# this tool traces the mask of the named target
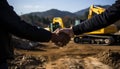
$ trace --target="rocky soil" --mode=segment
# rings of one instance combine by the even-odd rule
[[[9,62],[9,69],[120,69],[120,45],[104,46],[95,45],[87,44],[77,44],[72,41],[70,41],[70,43],[63,47],[58,47],[56,46],[52,43],[51,42],[47,43],[39,43],[39,45],[32,49],[26,50],[15,48],[15,59],[11,61],[7,61]]]

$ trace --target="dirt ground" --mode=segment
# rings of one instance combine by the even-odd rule
[[[9,69],[120,69],[120,45],[104,46],[88,44],[77,44],[72,41],[70,41],[66,46],[62,47],[58,47],[54,45],[54,44],[50,42],[48,43],[41,43],[35,48],[31,50],[27,50],[15,49],[15,60],[14,60],[10,62],[9,60]]]

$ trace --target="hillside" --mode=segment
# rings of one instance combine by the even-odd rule
[[[36,25],[43,27],[47,27],[52,20],[50,20],[54,17],[62,17],[64,23],[66,27],[69,27],[71,23],[72,24],[74,25],[76,17],[77,18],[78,18],[82,20],[86,20],[87,18],[88,13],[89,9],[89,8],[90,7],[86,8],[82,10],[72,13],[68,11],[63,11],[55,9],[51,9],[43,12],[32,12],[27,14],[21,15],[21,18],[31,24]],[[110,5],[101,6],[99,5],[95,5],[97,6],[105,8],[108,8]],[[118,21],[117,23],[115,23],[119,28],[120,26],[119,22]]]
[[[42,12],[34,12],[27,14],[23,14],[25,15],[29,15],[41,17],[65,17],[63,16],[75,17],[76,15],[76,14],[66,11],[56,10],[58,9],[52,9]]]
[[[88,13],[89,8],[90,7],[83,9],[79,11],[72,13],[68,11],[63,11],[56,9],[52,9],[42,12],[32,12],[27,14],[23,14],[27,16],[28,15],[36,16],[41,17],[66,17],[64,16],[74,17],[84,15],[87,11]],[[108,8],[110,5],[101,6],[99,5],[95,5],[98,6],[105,8]],[[23,15],[22,14],[22,16],[23,16]]]

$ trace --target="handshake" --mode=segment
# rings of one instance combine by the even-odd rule
[[[51,41],[54,43],[55,43],[55,45],[63,47],[61,46],[64,46],[69,43],[69,42],[72,36],[73,38],[74,34],[72,28],[65,28],[63,29],[58,29],[53,32],[52,35]]]

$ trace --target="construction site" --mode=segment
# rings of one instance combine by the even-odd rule
[[[120,69],[120,33],[115,25],[114,26],[113,24],[109,26],[101,29],[90,32],[85,33],[78,35],[74,35],[73,39],[72,37],[71,39],[67,45],[62,46],[58,46],[51,42],[51,41],[44,43],[46,42],[40,43],[42,42],[35,42],[23,39],[16,39],[16,36],[15,38],[13,44],[15,48],[14,53],[15,53],[14,60],[10,61],[8,60],[9,69]],[[47,27],[45,29],[51,32],[53,32],[58,28],[65,28],[64,24],[61,17],[54,17],[52,23]],[[91,4],[87,20],[93,17],[93,13],[100,14],[105,11],[105,9],[100,7],[95,7],[92,5]],[[75,25],[79,24],[81,23],[77,20],[74,21],[76,21]]]

